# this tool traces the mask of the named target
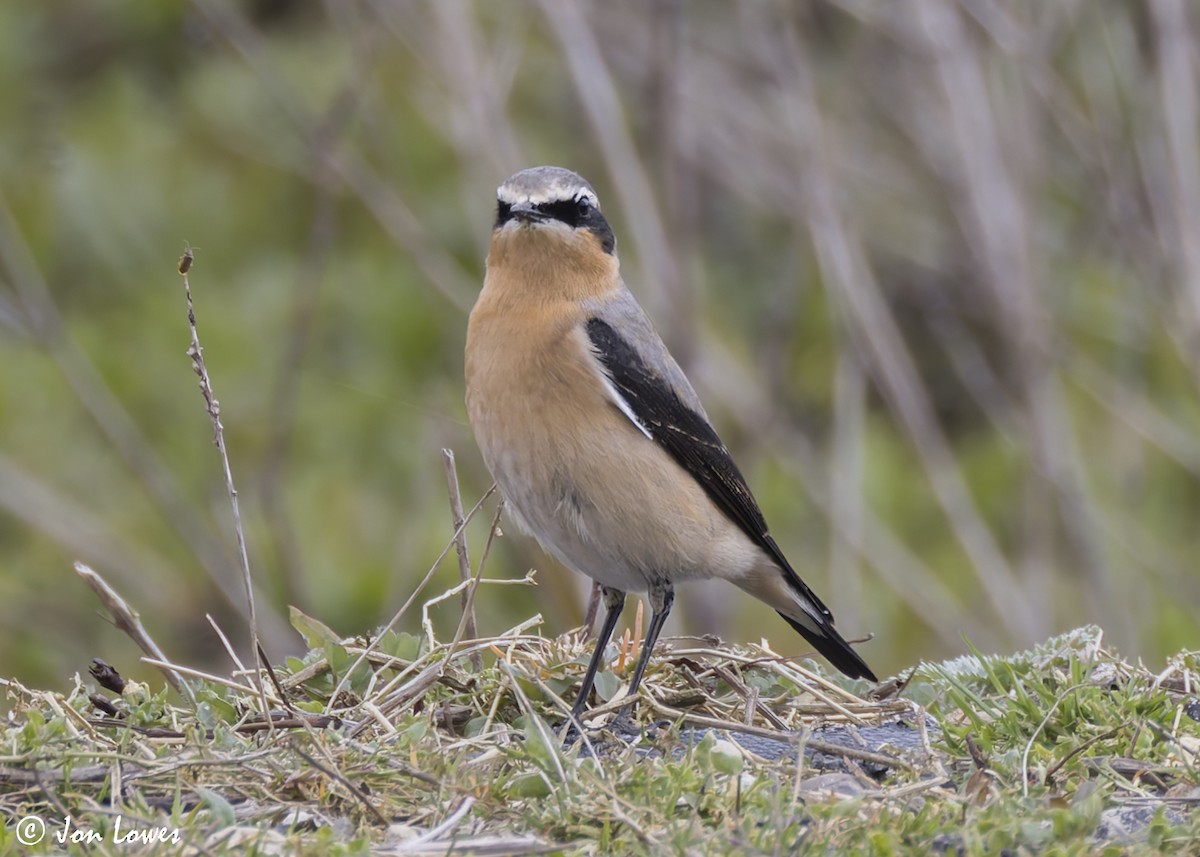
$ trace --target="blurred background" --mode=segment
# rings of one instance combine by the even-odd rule
[[[1109,642],[1155,666],[1180,647],[1197,647],[1200,600],[1200,112],[1197,8],[1185,0],[904,0],[424,2],[64,0],[0,5],[0,676],[61,687],[94,656],[140,676],[135,647],[107,623],[71,563],[87,561],[127,597],[172,660],[227,670],[209,612],[245,651],[247,631],[230,511],[210,425],[185,352],[189,337],[177,260],[187,240],[196,250],[190,282],[240,495],[266,646],[274,659],[303,645],[286,621],[291,604],[349,636],[388,620],[446,546],[452,527],[440,449],[455,450],[468,509],[490,485],[464,417],[462,361],[466,316],[481,282],[496,185],[517,169],[542,162],[569,166],[592,180],[615,229],[625,277],[690,375],[794,565],[828,603],[880,675],[966,650],[1009,651],[1086,622],[1100,623]],[[538,587],[486,587],[479,600],[480,634],[495,634],[540,611],[548,635],[579,624],[589,588],[513,530],[491,552],[488,575],[518,578],[536,567]],[[764,607],[718,583],[683,590],[668,632],[711,632],[800,654],[806,645]],[[472,560],[479,559],[495,500],[469,526]],[[427,590],[430,596],[458,582],[452,553]],[[440,635],[454,633],[456,601],[432,611]]]

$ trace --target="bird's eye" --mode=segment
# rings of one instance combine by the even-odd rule
[[[575,204],[577,212],[580,217],[586,217],[590,212],[592,207],[590,200],[586,197],[581,196],[575,200]]]

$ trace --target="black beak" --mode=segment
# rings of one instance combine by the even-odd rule
[[[533,223],[542,222],[548,219],[547,215],[532,204],[528,203],[520,203],[512,206],[511,211],[511,216],[524,223]]]

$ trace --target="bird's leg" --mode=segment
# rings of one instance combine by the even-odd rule
[[[572,709],[571,718],[573,723],[582,728],[580,717],[587,706],[587,701],[593,686],[598,668],[624,606],[627,593],[608,587],[601,587],[606,610],[605,620],[595,644],[595,648],[584,676],[581,688]]]
[[[598,612],[600,603],[602,599],[602,593],[603,587],[598,583],[594,582],[590,593],[583,624],[584,630],[583,640],[585,641],[591,638],[594,633],[595,619]]]
[[[640,656],[638,660],[628,693],[627,699],[632,702],[635,698],[652,651],[672,606],[674,598],[673,586],[662,580],[652,583],[649,594],[652,610],[652,615]]]

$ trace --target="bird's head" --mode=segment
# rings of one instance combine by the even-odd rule
[[[540,166],[521,170],[497,188],[497,215],[493,230],[491,256],[524,263],[535,263],[539,257],[553,256],[555,264],[569,266],[573,263],[611,265],[615,254],[615,239],[611,228],[601,211],[596,193],[589,183],[576,173],[560,167]]]

